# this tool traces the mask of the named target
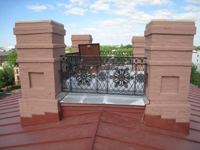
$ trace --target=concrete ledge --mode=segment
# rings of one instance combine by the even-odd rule
[[[67,92],[61,92],[56,96],[56,100],[57,99],[60,101],[62,101],[64,97],[69,93]]]
[[[58,94],[61,100],[60,102],[63,103],[69,103],[92,104],[100,104],[123,105],[131,105],[140,106],[144,106],[149,103],[149,101],[146,97],[146,96],[127,95],[121,95],[105,94],[87,93],[66,93],[62,92]],[[66,95],[64,98],[62,97],[65,95]]]

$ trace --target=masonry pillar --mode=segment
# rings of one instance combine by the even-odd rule
[[[145,57],[145,52],[144,48],[145,44],[145,37],[143,36],[134,36],[132,39],[133,54],[134,57]]]
[[[79,52],[78,45],[81,44],[92,44],[92,40],[93,40],[91,35],[73,35],[71,36],[72,44],[72,51],[73,53],[78,52]]]
[[[148,24],[146,25],[145,36],[146,45],[145,46],[145,54],[147,58],[147,74],[148,78],[146,88],[146,97],[150,100],[150,104],[146,106],[144,123],[147,125],[165,129],[170,130],[187,133],[189,132],[190,115],[191,107],[187,102],[188,98],[190,79],[190,75],[192,63],[191,61],[193,46],[193,37],[196,32],[196,29],[194,21],[190,21],[160,20],[153,20]]]
[[[64,26],[61,24],[51,20],[46,20],[42,21],[35,21],[15,22],[14,34],[16,35],[17,42],[16,46],[18,53],[18,57],[17,61],[19,64],[20,74],[20,78],[22,93],[22,97],[19,101],[20,114],[21,118],[21,122],[22,126],[26,125],[46,123],[49,122],[55,122],[61,120],[61,112],[59,102],[56,98],[56,96],[61,90],[61,86],[60,73],[61,67],[60,62],[61,60],[60,55],[65,55],[65,50],[64,37],[65,33]]]
[[[133,57],[145,57],[145,52],[144,48],[145,44],[145,37],[143,36],[134,36],[132,39],[133,55]],[[143,65],[137,65],[137,64],[144,63],[140,61],[142,60],[141,59],[137,59],[137,58],[133,60],[133,64],[134,62],[136,65],[133,69],[135,71],[144,71]]]

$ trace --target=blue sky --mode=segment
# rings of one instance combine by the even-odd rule
[[[194,38],[194,45],[200,45],[200,0],[0,0],[0,47],[14,46],[16,43],[16,38],[13,34],[13,29],[15,25],[15,21],[44,20],[53,20],[63,24],[66,30],[65,43],[66,45],[71,46],[71,34],[91,34],[93,38],[93,43],[99,43],[102,45],[110,45],[131,44],[131,40],[133,36],[143,36],[146,24],[153,19],[184,19],[194,20],[197,28],[197,32]]]

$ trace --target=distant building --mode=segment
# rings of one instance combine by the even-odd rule
[[[2,51],[4,52],[0,52],[0,66],[2,66],[2,62],[3,63],[5,58],[7,58],[7,56],[13,51]]]
[[[197,69],[200,73],[200,51],[193,50],[192,59],[193,65],[194,63],[197,67]]]
[[[7,57],[14,49],[16,52],[16,48],[10,47],[0,47],[0,66],[2,66],[2,62],[3,63],[5,58],[7,58]]]
[[[20,76],[19,67],[15,67],[13,68],[14,70],[14,75],[15,85],[20,85]]]

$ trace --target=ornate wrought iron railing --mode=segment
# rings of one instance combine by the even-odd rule
[[[69,56],[67,55],[74,55],[72,56],[77,55],[79,55],[79,52],[75,52],[73,53],[66,53],[65,55]]]
[[[145,95],[146,67],[146,57],[122,57],[102,56],[86,56],[74,55],[68,56],[60,56],[63,58],[61,64],[62,70],[61,68],[62,91],[74,92],[95,93],[118,94]]]
[[[133,52],[131,51],[100,51],[100,56],[104,56],[117,57],[115,56],[124,57],[133,57]],[[74,52],[76,53],[67,53],[64,55],[80,55],[80,53],[78,52]]]
[[[112,56],[113,57],[118,56],[121,57],[119,56],[124,57],[133,57],[133,52],[131,51],[100,51],[100,56]]]

